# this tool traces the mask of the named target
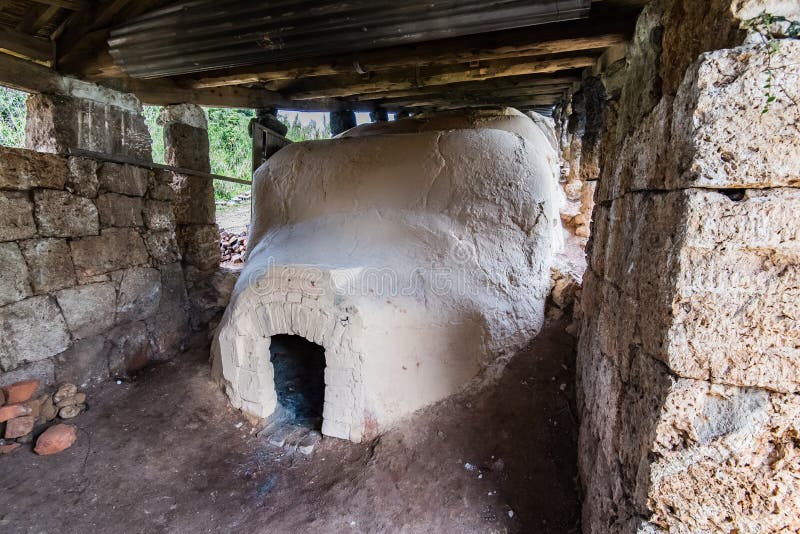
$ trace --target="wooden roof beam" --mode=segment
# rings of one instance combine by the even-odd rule
[[[611,8],[600,5],[593,7],[592,14],[589,19],[502,31],[382,49],[363,51],[354,56],[318,58],[229,69],[215,73],[194,76],[192,83],[194,88],[255,83],[281,79],[356,73],[358,68],[365,72],[374,72],[412,65],[423,66],[437,64],[441,65],[576,52],[591,49],[603,48],[623,42],[632,35],[638,10]]]
[[[361,101],[379,100],[389,98],[399,98],[418,95],[422,92],[428,93],[449,91],[468,92],[486,92],[516,88],[540,88],[558,86],[568,86],[581,80],[580,73],[572,76],[557,76],[553,77],[527,76],[510,77],[474,82],[466,82],[426,88],[360,94],[353,97],[354,100]]]
[[[525,75],[555,73],[561,71],[593,66],[596,62],[596,55],[583,55],[554,58],[525,58],[482,63],[476,65],[464,64],[436,68],[432,67],[427,68],[407,69],[376,74],[369,77],[353,76],[316,77],[296,81],[290,84],[282,84],[274,86],[267,84],[268,89],[277,90],[295,100],[304,100],[322,98],[348,97],[361,94],[388,91],[397,91],[456,83]]]
[[[34,2],[46,5],[51,6],[67,9],[73,11],[80,11],[86,9],[90,6],[89,2],[86,0],[33,0]]]
[[[452,109],[466,107],[492,106],[496,105],[514,107],[551,106],[561,96],[561,92],[548,95],[542,95],[509,99],[494,99],[490,97],[483,99],[477,99],[463,100],[444,98],[394,100],[386,103],[384,107],[388,110],[411,109],[419,108]]]
[[[358,69],[364,72],[380,72],[400,67],[415,66],[446,65],[523,57],[534,57],[553,54],[577,52],[604,48],[624,42],[628,36],[622,32],[600,32],[596,26],[588,35],[556,38],[543,41],[537,32],[527,29],[505,38],[476,38],[442,41],[398,48],[362,52],[345,58],[320,58],[256,67],[242,68],[231,74],[203,76],[190,83],[195,88],[202,88],[265,82],[283,79],[344,74],[356,74]]]
[[[366,111],[373,109],[371,105],[358,105],[332,99],[324,99],[313,101],[294,102],[276,93],[261,89],[252,89],[232,87],[204,90],[195,90],[180,87],[170,80],[160,80],[146,81],[129,79],[116,81],[111,88],[135,94],[144,104],[161,105],[180,103],[193,103],[204,106],[217,107],[252,108],[277,107],[288,110],[329,111],[353,108]],[[62,75],[50,68],[0,52],[0,85],[31,93],[80,95],[82,87],[93,87],[93,84]]]
[[[0,51],[4,51],[15,56],[31,60],[38,62],[50,64],[54,59],[54,49],[53,45],[50,41],[32,36],[4,26],[0,31]]]

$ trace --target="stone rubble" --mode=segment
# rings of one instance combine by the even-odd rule
[[[234,265],[240,265],[244,263],[244,255],[247,249],[248,237],[248,229],[237,234],[231,233],[224,230],[220,230],[220,243],[221,263],[225,263],[229,262]]]
[[[38,397],[32,397],[41,384],[39,380],[25,380],[8,385],[0,389],[0,427],[3,437],[0,441],[0,454],[9,454],[19,448],[21,444],[31,444],[42,427],[59,417],[63,419],[73,419],[86,409],[86,393],[78,391],[78,387],[71,383],[63,383],[53,393],[46,393]],[[71,446],[77,438],[76,428],[71,425],[57,424],[49,427],[39,434],[34,450],[38,454],[54,454]]]

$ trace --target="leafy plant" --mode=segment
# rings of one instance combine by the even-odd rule
[[[784,37],[796,39],[800,37],[800,21],[789,21],[786,17],[774,15],[763,11],[759,16],[742,23],[742,28],[751,31],[760,38],[767,51],[767,66],[764,70],[765,78],[765,103],[762,109],[762,115],[770,112],[771,106],[777,99],[776,89],[781,91],[795,106],[798,104],[780,83],[776,82],[774,74],[775,70],[787,68],[787,65],[775,67],[772,63],[773,59],[780,49],[781,43],[780,39]]]
[[[15,147],[23,147],[25,142],[26,104],[25,106],[26,94],[24,93],[0,86],[0,145]]]

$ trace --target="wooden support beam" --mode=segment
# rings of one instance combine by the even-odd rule
[[[315,76],[327,76],[365,72],[377,72],[410,66],[446,65],[523,57],[533,57],[606,48],[625,41],[631,33],[635,20],[631,15],[611,15],[604,12],[600,16],[587,20],[568,22],[532,28],[526,28],[436,41],[407,46],[365,51],[345,57],[316,58],[232,69],[216,74],[199,76],[192,83],[194,88],[203,88]]]
[[[582,55],[556,58],[525,58],[482,63],[475,65],[464,64],[435,68],[422,68],[377,74],[371,77],[349,76],[319,77],[300,80],[280,87],[266,85],[269,89],[277,90],[295,100],[344,97],[373,92],[409,90],[416,88],[450,84],[471,81],[479,81],[505,77],[550,73],[592,66],[596,63],[596,56]]]
[[[38,32],[42,28],[49,24],[60,12],[62,8],[58,6],[49,6],[39,15],[33,23],[31,29],[32,33]]]
[[[42,4],[49,6],[54,6],[66,9],[73,11],[80,11],[86,9],[90,6],[89,2],[86,0],[33,0],[34,2]]]
[[[398,98],[416,96],[423,94],[442,93],[447,91],[460,92],[482,92],[486,93],[498,90],[504,90],[516,88],[544,88],[556,86],[563,87],[582,80],[579,74],[574,76],[558,76],[554,77],[530,76],[511,77],[473,82],[467,82],[417,89],[360,94],[353,97],[356,101],[371,101],[392,98]]]
[[[56,71],[36,63],[0,52],[0,84],[17,90],[34,93],[58,93],[64,89],[62,78]]]
[[[168,80],[158,80],[146,81],[127,79],[110,84],[110,88],[135,94],[144,104],[163,105],[179,103],[193,103],[204,106],[215,107],[251,108],[277,107],[288,110],[331,111],[352,107],[352,104],[338,100],[324,99],[317,101],[294,102],[278,94],[261,89],[252,89],[232,87],[204,90],[197,90],[182,88]],[[35,63],[0,52],[0,85],[31,93],[62,94],[66,95],[85,94],[91,91],[92,84],[61,75],[54,70]],[[354,108],[359,111],[371,111],[372,105],[364,105]]]
[[[32,36],[7,27],[4,27],[0,29],[0,50],[9,53],[18,57],[24,58],[43,63],[51,63],[54,58],[54,52],[52,43],[48,40]]]
[[[447,98],[437,98],[403,99],[382,103],[382,107],[389,110],[410,109],[428,108],[435,109],[452,109],[465,107],[494,106],[500,105],[504,106],[517,107],[550,106],[561,96],[561,92],[556,94],[522,97],[507,99],[495,99],[490,97],[462,100]]]

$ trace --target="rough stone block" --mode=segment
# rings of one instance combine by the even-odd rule
[[[99,234],[98,212],[93,202],[86,198],[75,195],[65,191],[43,190],[34,191],[35,215],[40,235],[51,237],[73,237],[91,235]]]
[[[143,117],[140,104],[131,101],[126,108],[106,102],[60,95],[36,94],[27,97],[26,147],[45,152],[65,154],[72,147],[107,154],[116,154],[128,156],[144,161],[151,161],[151,138]]]
[[[100,222],[101,227],[137,227],[143,225],[142,215],[143,203],[142,198],[138,197],[133,197],[112,193],[105,193],[98,196],[96,203],[98,209]]]
[[[181,255],[174,230],[167,230],[169,231],[146,232],[144,237],[148,252],[157,263],[162,264],[167,264],[172,263],[181,259]]]
[[[210,171],[208,130],[202,127],[198,127],[199,123],[189,124],[181,122],[173,122],[168,117],[164,123],[165,161],[170,165],[208,172]]]
[[[26,193],[10,191],[0,191],[0,241],[7,241],[23,239],[31,237],[36,234],[36,227],[33,217],[33,206]]]
[[[769,68],[775,65],[797,65],[800,61],[800,40],[786,39],[777,42],[773,49],[764,43],[704,53],[690,68],[678,92],[675,102],[675,118],[672,136],[677,142],[677,150],[680,154],[679,169],[683,170],[681,181],[672,186],[689,185],[718,188],[795,186],[800,184],[800,152],[797,141],[797,130],[788,126],[800,124],[800,85],[796,80],[797,72],[787,68]],[[765,85],[769,78],[767,71],[771,72],[772,93],[776,99],[768,105]]]
[[[112,376],[126,375],[130,372],[143,368],[150,360],[151,352],[149,338],[146,326],[143,320],[119,326],[108,333],[108,338],[110,345],[108,353],[109,369]]]
[[[111,163],[103,163],[99,170],[99,187],[100,191],[107,191],[132,196],[144,196],[147,191],[150,180],[150,172],[148,169],[131,165]]]
[[[65,239],[49,238],[45,239],[33,239],[20,242],[20,247],[29,268],[31,284],[35,293],[41,294],[72,286],[76,283],[70,248]]]
[[[46,359],[65,350],[71,344],[65,321],[53,297],[40,296],[30,298],[4,307],[0,316],[0,366],[6,372],[26,363]]]
[[[185,175],[175,174],[173,178],[172,187],[176,194],[176,198],[173,204],[174,215],[177,223],[183,225],[206,225],[215,223],[215,209],[213,185],[212,180],[192,175]]]
[[[122,274],[116,308],[117,316],[117,324],[148,318],[157,312],[161,296],[161,275],[159,270],[150,268],[137,268],[126,269]]]
[[[175,220],[171,204],[166,202],[151,200],[147,200],[144,209],[144,216],[145,224],[150,230],[159,231],[174,230],[175,226]]]
[[[172,187],[173,173],[165,170],[156,170],[151,173],[149,192],[148,194],[151,199],[156,200],[171,202],[175,200],[176,194]]]
[[[96,160],[74,157],[70,157],[68,163],[69,171],[69,175],[66,182],[66,189],[76,194],[89,198],[96,198],[99,186],[98,173],[99,164]]]
[[[214,224],[208,225],[199,225],[179,226],[177,233],[177,237],[184,263],[194,266],[201,270],[212,270],[219,266],[220,259],[219,236],[218,227]]]
[[[180,262],[159,266],[161,274],[161,298],[159,304],[158,312],[161,314],[175,313],[177,315],[186,310],[188,306],[188,298],[183,270]]]
[[[794,450],[800,416],[800,398],[796,395],[771,394],[765,390],[714,386],[699,381],[678,379],[662,399],[650,457],[649,478],[639,477],[650,487],[646,495],[652,515],[649,520],[671,532],[767,532],[796,531],[800,526],[796,494],[796,482],[800,470]]]
[[[111,228],[103,230],[99,236],[86,237],[70,242],[74,264],[78,275],[82,277],[88,277],[106,273],[123,268],[147,263],[149,257],[142,237],[135,229],[125,228]]]
[[[43,385],[49,385],[55,383],[55,379],[53,359],[46,359],[22,365],[12,370],[0,374],[0,388],[19,381],[32,379],[37,380]]]
[[[104,332],[114,326],[114,319],[116,295],[116,290],[111,282],[85,285],[63,290],[56,293],[56,297],[70,331],[75,339],[82,339]]]
[[[54,364],[55,380],[60,383],[69,383],[83,385],[99,382],[107,378],[109,374],[108,359],[106,352],[108,348],[105,336],[103,334],[77,341],[67,350],[54,357]]]
[[[800,335],[793,319],[799,313],[800,273],[797,268],[800,230],[794,221],[800,206],[800,190],[782,189],[744,192],[734,197],[713,191],[692,189],[659,194],[631,193],[614,201],[608,210],[607,223],[602,221],[595,239],[604,239],[605,258],[600,258],[595,241],[591,257],[592,270],[603,268],[602,309],[596,310],[602,349],[620,365],[630,343],[639,345],[648,353],[664,361],[677,375],[732,385],[764,387],[783,392],[800,392]],[[590,282],[583,296],[591,302],[596,288]],[[605,220],[602,208],[596,221]]]
[[[25,190],[33,188],[47,188],[60,190],[64,188],[69,173],[65,158],[48,154],[43,154],[32,150],[4,147],[0,147],[0,189]]]
[[[185,310],[179,309],[174,312],[164,313],[160,313],[147,321],[147,326],[152,342],[153,358],[158,359],[162,359],[170,357],[178,353],[186,346],[191,333],[188,316]]]
[[[2,265],[2,269],[0,269],[0,306],[19,301],[31,294],[28,269],[18,246],[16,243],[0,243],[0,265]]]

